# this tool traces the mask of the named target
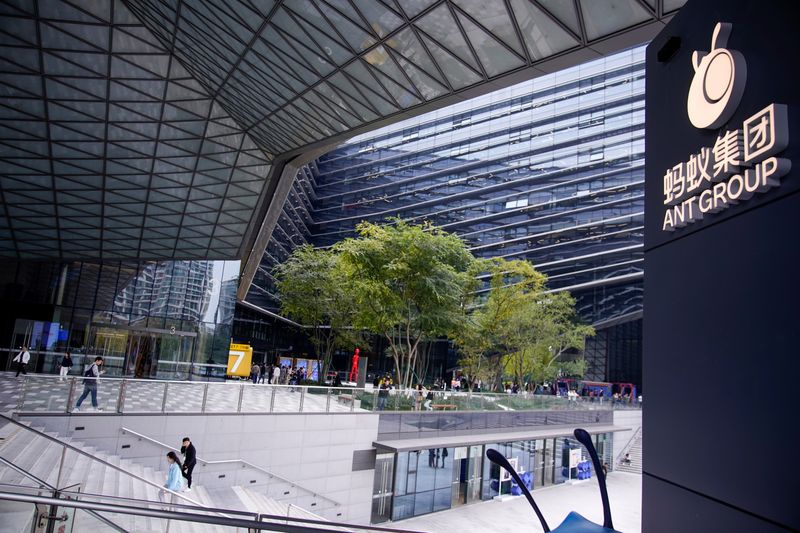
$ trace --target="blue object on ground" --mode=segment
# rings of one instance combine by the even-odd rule
[[[618,533],[616,530],[607,528],[592,522],[585,518],[581,515],[573,511],[569,513],[562,523],[550,532],[553,533]]]

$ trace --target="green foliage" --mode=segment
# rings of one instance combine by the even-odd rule
[[[350,294],[348,279],[341,268],[339,255],[329,250],[315,249],[310,246],[304,246],[294,250],[290,258],[276,268],[277,285],[281,300],[281,309],[284,314],[309,328],[311,340],[322,362],[321,381],[327,374],[334,349],[338,347],[349,348],[360,343],[362,339],[359,331],[351,328],[356,308]]]
[[[546,293],[546,276],[540,273],[527,261],[508,261],[498,258],[482,263],[490,280],[486,292],[477,296],[473,311],[465,322],[465,327],[454,337],[463,355],[461,362],[464,369],[470,376],[498,385],[505,373],[521,384],[527,381],[535,384],[554,379],[565,363],[561,359],[564,353],[573,348],[583,349],[585,337],[595,334],[592,327],[580,324],[574,309],[574,300],[568,292]],[[584,373],[580,366],[572,363],[569,369],[574,373]]]
[[[537,271],[529,262],[520,260],[509,261],[501,258],[477,261],[474,274],[483,273],[482,278],[488,277],[488,288],[486,292],[479,292],[475,294],[463,327],[455,333],[454,338],[463,355],[461,362],[463,370],[474,379],[480,379],[485,382],[499,384],[502,377],[503,369],[501,362],[503,355],[520,349],[511,336],[512,331],[509,327],[515,318],[533,297],[541,292],[547,277]]]
[[[364,222],[357,227],[359,238],[346,239],[335,246],[340,255],[342,270],[349,281],[349,287],[357,308],[354,317],[354,325],[377,333],[387,340],[394,361],[398,385],[406,387],[412,386],[414,380],[413,371],[416,365],[421,341],[441,336],[452,335],[462,325],[464,318],[463,307],[474,282],[472,267],[474,259],[464,243],[459,238],[428,225],[416,226],[398,220],[392,224],[380,226]]]
[[[334,349],[360,343],[359,332],[370,331],[383,337],[388,343],[387,354],[393,358],[398,386],[411,388],[426,370],[426,342],[446,335],[454,340],[462,353],[461,365],[471,378],[499,385],[505,373],[519,382],[537,383],[554,379],[559,372],[582,376],[585,366],[582,361],[564,361],[561,356],[571,349],[583,347],[585,337],[595,334],[592,328],[579,323],[574,308],[574,301],[568,292],[547,293],[546,277],[526,261],[501,259],[476,260],[458,237],[428,225],[418,226],[397,220],[391,224],[380,226],[364,222],[357,227],[358,237],[346,239],[328,251],[301,246],[276,271],[283,313],[308,327],[323,364],[324,378]]]

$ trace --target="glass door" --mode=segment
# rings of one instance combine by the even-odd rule
[[[125,368],[125,375],[138,379],[153,378],[157,377],[159,343],[159,339],[155,333],[137,332],[131,332],[128,344]]]
[[[373,490],[371,523],[377,523],[387,522],[391,517],[393,477],[394,458],[394,454],[378,454],[376,459],[374,483]]]
[[[554,476],[553,476],[555,464],[553,454],[553,441],[550,439],[540,439],[535,441],[534,464],[534,487],[548,486],[554,484]]]
[[[467,503],[467,497],[469,477],[469,468],[468,447],[456,447],[453,451],[452,480],[451,501],[451,506],[456,507]]]
[[[468,456],[466,498],[466,503],[470,503],[474,501],[479,501],[481,497],[483,447],[481,446],[470,446],[468,452]]]
[[[94,340],[91,348],[82,362],[85,366],[91,364],[95,356],[100,356],[104,358],[103,366],[108,376],[122,376],[124,367],[126,352],[129,340],[129,333],[128,331],[110,327],[94,327]]]

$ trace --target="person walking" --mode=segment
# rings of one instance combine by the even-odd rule
[[[260,369],[259,382],[263,384],[266,380],[267,370],[266,364],[265,362],[261,362],[259,366]]]
[[[251,367],[251,377],[253,384],[257,384],[258,382],[259,377],[260,373],[260,368],[257,363],[253,363]]]
[[[166,482],[163,489],[160,490],[158,495],[160,502],[166,502],[167,490],[177,492],[181,491],[182,483],[181,463],[175,452],[171,451],[166,454],[168,465],[168,473]]]
[[[428,391],[423,405],[427,409],[425,410],[431,411],[433,410],[432,403],[434,399],[434,395],[433,390],[429,389]]]
[[[91,398],[92,406],[98,411],[102,411],[102,408],[98,407],[97,398],[97,379],[100,375],[105,374],[105,371],[101,371],[100,368],[103,364],[104,360],[99,356],[95,358],[94,362],[84,373],[84,381],[83,379],[84,389],[82,394],[78,399],[73,412],[79,411],[81,405],[85,398],[91,394]]]
[[[70,352],[68,350],[62,359],[60,363],[60,370],[59,368],[60,376],[60,381],[63,381],[67,376],[70,370],[73,365],[73,361],[72,361]]]
[[[196,465],[196,450],[189,437],[187,435],[182,441],[182,446],[179,452],[184,456],[184,460],[182,468],[182,475],[187,481],[187,486],[186,491],[189,492],[192,490],[192,474],[193,470]]]
[[[420,411],[423,402],[424,396],[424,391],[422,385],[418,384],[416,388],[414,399],[415,402],[414,407],[414,411]]]
[[[26,345],[23,345],[21,350],[13,360],[16,364],[16,369],[17,369],[15,377],[19,377],[20,371],[23,375],[27,375],[26,368],[30,360],[30,354]]]
[[[280,383],[281,369],[281,365],[275,365],[272,372],[272,384],[276,385]]]

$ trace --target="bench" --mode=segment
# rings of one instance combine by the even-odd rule
[[[453,404],[432,404],[431,407],[434,410],[456,410],[457,406]]]
[[[349,394],[341,394],[337,396],[337,401],[342,404],[352,404],[354,400],[354,399],[353,395]]]

